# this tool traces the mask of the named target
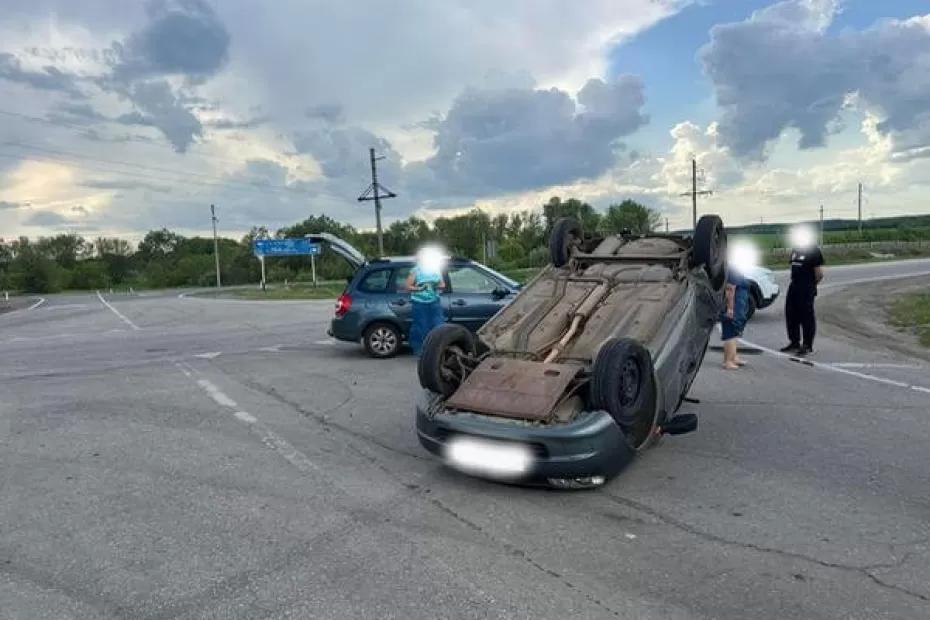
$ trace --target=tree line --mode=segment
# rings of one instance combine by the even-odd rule
[[[119,287],[154,288],[215,285],[213,238],[186,237],[166,229],[149,231],[135,247],[125,239],[100,237],[90,240],[73,233],[30,239],[23,237],[0,245],[0,290],[47,293],[63,290],[89,290]],[[618,232],[625,229],[642,233],[657,229],[660,221],[658,212],[632,200],[609,206],[603,214],[584,201],[553,197],[539,209],[492,216],[478,209],[457,216],[439,217],[431,224],[415,216],[391,223],[383,233],[386,255],[412,255],[423,243],[438,242],[454,254],[485,261],[499,270],[543,266],[548,260],[546,241],[554,221],[563,216],[576,217],[587,231]],[[224,285],[255,283],[260,279],[260,266],[251,246],[255,239],[300,237],[309,233],[327,232],[346,239],[369,257],[377,256],[377,234],[360,230],[322,214],[270,233],[265,227],[256,227],[240,239],[219,238],[221,279]],[[268,281],[309,279],[310,257],[269,258],[266,262]],[[352,274],[347,264],[329,251],[317,259],[317,272],[322,279],[340,279]],[[491,241],[492,251],[488,257],[486,243]]]

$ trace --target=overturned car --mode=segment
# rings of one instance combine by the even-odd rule
[[[726,272],[726,234],[720,217],[710,215],[700,218],[693,236],[650,234],[586,235],[576,221],[566,218],[555,222],[550,239],[551,263],[474,335],[458,326],[445,324],[429,333],[417,368],[422,391],[416,403],[416,426],[420,444],[455,468],[474,475],[515,483],[548,485],[561,488],[599,487],[663,434],[680,434],[696,429],[696,416],[676,414],[700,368],[714,324],[722,306]]]

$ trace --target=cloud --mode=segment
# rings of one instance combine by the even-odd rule
[[[319,120],[330,123],[341,123],[345,121],[345,113],[342,105],[333,103],[312,106],[306,109],[305,116],[310,119]]]
[[[192,82],[201,82],[219,71],[228,60],[230,37],[225,27],[208,4],[202,0],[154,0],[146,7],[150,21],[144,28],[130,36],[125,44],[115,44],[114,49],[115,56],[119,59],[113,71],[113,78],[119,81],[130,82],[155,76],[182,75]]]
[[[712,81],[722,114],[719,127],[721,142],[739,156],[764,158],[767,146],[790,127],[800,131],[799,148],[806,149],[824,146],[843,108],[853,103],[881,118],[878,131],[892,135],[901,149],[912,149],[930,145],[930,74],[926,69],[930,60],[930,15],[906,20],[886,20],[865,31],[843,31],[835,35],[826,29],[839,7],[835,0],[787,0],[760,11],[744,22],[715,26],[711,31],[711,41],[699,52],[707,75]]]
[[[77,86],[75,77],[52,66],[44,66],[41,71],[31,71],[23,68],[19,59],[11,53],[0,53],[0,78],[13,82],[24,84],[40,90],[64,92],[75,98],[83,97],[83,94]]]
[[[28,217],[24,222],[25,226],[40,227],[56,227],[68,224],[70,220],[53,211],[37,211]]]
[[[222,119],[209,120],[202,123],[204,126],[220,130],[249,129],[263,125],[270,121],[270,117],[261,116],[248,119],[242,121],[222,118]]]
[[[614,163],[618,139],[633,132],[648,121],[641,111],[644,102],[642,82],[636,77],[624,76],[612,82],[590,79],[573,99],[567,92],[557,89],[512,88],[497,90],[466,89],[453,103],[447,114],[436,123],[435,154],[422,164],[410,166],[410,184],[426,193],[436,184],[457,195],[480,196],[498,192],[511,192],[595,177],[603,173]]]
[[[144,182],[139,180],[123,181],[112,179],[91,179],[79,182],[79,186],[93,189],[114,190],[146,190],[164,193],[172,193],[172,186]]]
[[[0,211],[5,210],[12,210],[21,208],[25,205],[19,203],[4,201],[0,201]]]
[[[175,150],[180,153],[185,152],[193,141],[203,136],[203,127],[199,119],[185,107],[183,103],[173,91],[169,83],[165,80],[141,82],[134,84],[126,91],[137,111],[119,116],[116,120],[122,124],[150,126],[159,129],[172,144]]]

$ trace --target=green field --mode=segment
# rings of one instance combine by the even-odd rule
[[[913,293],[903,295],[893,303],[889,312],[891,324],[902,329],[912,331],[916,334],[924,346],[930,347],[930,293]]]

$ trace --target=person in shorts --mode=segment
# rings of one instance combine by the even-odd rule
[[[726,284],[726,306],[720,318],[723,346],[723,368],[729,370],[736,370],[745,365],[745,361],[738,356],[738,339],[743,335],[749,304],[749,282],[739,272],[731,268],[728,272]]]

